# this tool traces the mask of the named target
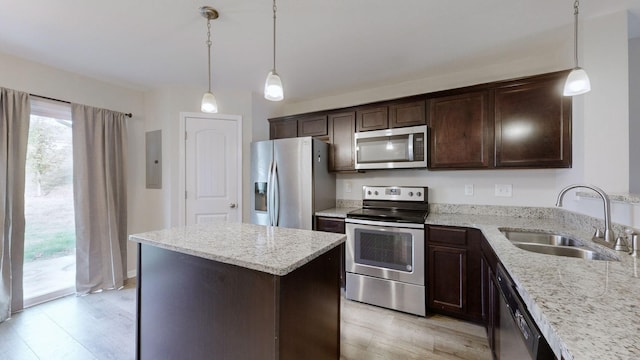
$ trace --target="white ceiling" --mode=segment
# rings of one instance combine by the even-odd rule
[[[433,75],[478,62],[492,62],[499,56],[515,56],[527,50],[532,42],[548,44],[572,42],[573,0],[320,0],[278,0],[278,52],[277,69],[283,79],[287,100],[298,100],[369,87],[389,82]],[[272,2],[268,0],[84,0],[0,0],[0,52],[20,57],[91,77],[142,90],[175,85],[207,86],[206,57],[206,21],[198,12],[200,5],[211,5],[220,12],[220,18],[213,22],[213,89],[261,92],[266,75],[272,66]],[[640,0],[581,0],[581,20],[624,9],[630,9],[630,34],[640,37]]]

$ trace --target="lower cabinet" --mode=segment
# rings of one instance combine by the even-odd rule
[[[328,232],[345,234],[345,223],[344,219],[335,217],[331,217],[317,216],[315,219],[315,230]],[[340,247],[341,257],[340,264],[340,283],[342,288],[345,288],[346,275],[345,262],[345,244],[343,243]]]
[[[474,322],[483,322],[481,274],[481,243],[483,236],[479,230],[466,228],[435,226],[428,226],[427,234],[428,272],[427,308],[430,312],[439,313]]]

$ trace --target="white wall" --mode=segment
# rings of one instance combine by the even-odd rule
[[[640,37],[629,40],[629,113],[629,141],[630,163],[629,186],[629,191],[633,193],[640,193]]]
[[[145,209],[147,215],[149,230],[172,227],[178,225],[178,175],[179,162],[178,155],[178,147],[180,136],[185,136],[179,133],[180,112],[200,112],[200,103],[202,95],[205,89],[187,86],[173,86],[154,90],[145,94],[145,110],[148,119],[145,124],[146,131],[162,129],[163,185],[162,189],[156,190],[148,190],[141,188],[140,190],[147,193],[147,200],[151,206],[140,205]],[[219,114],[241,115],[243,124],[243,177],[242,181],[243,207],[243,218],[248,220],[249,202],[249,180],[250,144],[252,136],[252,93],[227,93],[214,90],[219,108]]]
[[[145,119],[143,93],[138,91],[100,81],[8,55],[0,53],[0,86],[44,96],[77,103],[124,112],[132,112],[134,117],[127,121],[128,141],[128,203],[129,207],[128,216],[128,233],[135,233],[146,229],[145,224],[147,220],[142,212],[135,211],[141,204],[145,204],[145,199],[136,189],[144,186],[144,125]],[[127,269],[130,274],[136,270],[136,248],[134,243],[128,243]]]

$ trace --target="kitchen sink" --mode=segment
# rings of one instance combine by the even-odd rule
[[[583,246],[582,242],[562,235],[530,231],[522,231],[502,230],[502,232],[506,238],[513,242],[520,242],[548,245],[559,246]]]
[[[591,260],[616,260],[611,257],[589,249],[577,247],[565,246],[546,245],[533,243],[524,243],[514,242],[513,245],[521,249],[533,252],[550,255],[562,256],[579,258]]]
[[[514,246],[527,251],[550,255],[571,257],[592,260],[617,260],[612,257],[591,249],[586,248],[582,242],[573,238],[558,234],[533,231],[521,231],[505,229],[500,230],[506,238],[511,241]]]

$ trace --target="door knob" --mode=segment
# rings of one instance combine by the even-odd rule
[[[230,203],[229,207],[232,209],[236,208],[237,206],[237,204],[235,203]]]

